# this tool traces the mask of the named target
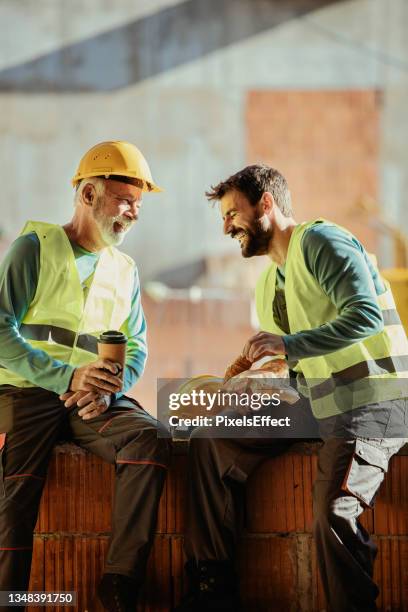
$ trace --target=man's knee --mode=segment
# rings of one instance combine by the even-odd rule
[[[207,460],[211,457],[215,456],[218,454],[224,440],[212,437],[214,432],[212,428],[198,427],[192,431],[189,441],[189,456],[191,461],[202,460]]]
[[[329,492],[328,488],[325,483],[316,482],[314,486],[313,495],[314,532],[329,529],[335,529],[336,531],[343,526],[353,524],[362,510],[361,504],[357,498],[340,491],[334,494]]]
[[[135,435],[119,452],[117,458],[117,462],[122,463],[135,461],[136,462],[156,463],[168,467],[171,455],[171,443],[167,431],[161,423],[151,423],[149,422],[140,430]]]

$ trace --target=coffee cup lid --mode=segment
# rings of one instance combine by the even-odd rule
[[[108,331],[101,333],[98,342],[104,344],[123,344],[127,342],[127,338],[126,335],[119,331],[113,330],[108,330]]]

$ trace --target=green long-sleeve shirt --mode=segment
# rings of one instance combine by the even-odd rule
[[[44,351],[32,347],[19,333],[19,327],[34,297],[38,282],[40,267],[40,243],[35,232],[18,237],[9,249],[0,265],[0,365],[13,371],[34,384],[59,394],[68,390],[74,367],[53,358]],[[134,385],[143,372],[147,354],[146,341],[146,324],[141,303],[139,278],[135,267],[135,275],[130,314],[126,322],[124,331],[128,339],[123,388],[123,393]],[[100,255],[87,251],[75,243],[71,243],[73,250],[81,283],[85,294],[89,287]]]
[[[335,319],[317,328],[291,334],[288,322],[284,289],[285,277],[284,267],[278,269],[276,292],[273,308],[275,322],[288,334],[283,336],[289,362],[296,361],[303,358],[331,353],[379,332],[383,327],[382,315],[375,296],[384,292],[384,283],[369,258],[364,248],[358,240],[340,228],[323,222],[310,227],[305,231],[302,241],[302,248],[307,268],[336,307],[338,315]]]

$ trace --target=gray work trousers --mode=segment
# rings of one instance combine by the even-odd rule
[[[158,428],[162,426],[134,400],[124,397],[115,401],[106,412],[93,419],[85,421],[77,414],[78,408],[68,410],[55,393],[38,388],[19,389],[11,386],[1,386],[0,394],[0,590],[27,590],[32,556],[33,533],[48,465],[54,445],[59,439],[71,440],[115,466],[115,491],[112,515],[112,530],[105,571],[129,576],[138,581],[143,579],[147,559],[152,543],[159,502],[169,461],[169,440],[157,436]]]
[[[377,587],[373,580],[373,566],[377,548],[357,519],[366,507],[371,506],[388,467],[389,460],[408,440],[401,438],[367,438],[356,436],[352,438],[328,438],[319,451],[317,476],[314,486],[314,534],[320,571],[329,607],[332,612],[366,612],[376,610]],[[236,542],[241,530],[243,515],[243,485],[254,469],[264,460],[288,450],[297,439],[227,439],[206,437],[202,428],[193,432],[189,446],[189,509],[185,548],[188,558],[197,560],[234,560]],[[404,401],[396,407],[404,410]]]

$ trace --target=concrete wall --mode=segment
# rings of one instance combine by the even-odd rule
[[[406,101],[408,90],[408,5],[405,0],[357,0],[341,2],[251,0],[184,0],[123,0],[119,4],[101,0],[18,0],[0,0],[0,111],[1,225],[9,241],[29,217],[63,223],[70,216],[72,195],[69,180],[82,153],[99,140],[123,138],[136,142],[150,161],[155,179],[166,188],[166,194],[146,197],[139,227],[127,238],[124,249],[137,259],[144,280],[161,270],[201,257],[205,254],[237,250],[237,246],[223,237],[217,210],[208,206],[202,192],[210,185],[246,164],[248,155],[245,110],[249,90],[370,89],[383,91],[380,122],[379,191],[387,215],[402,225],[408,221],[404,198],[408,185]],[[320,214],[330,216],[330,199]],[[388,264],[390,257],[386,247],[382,261]]]

